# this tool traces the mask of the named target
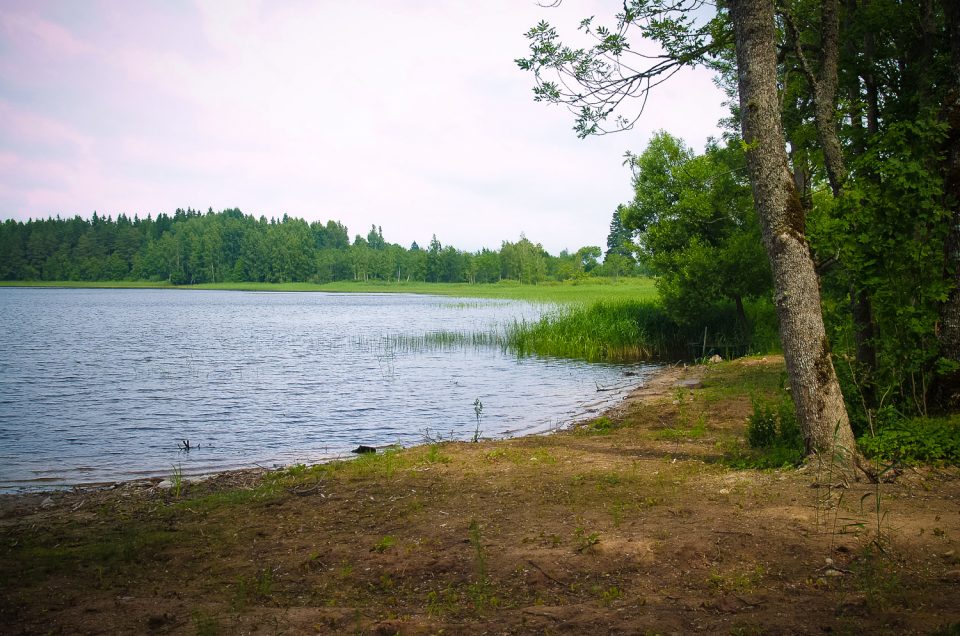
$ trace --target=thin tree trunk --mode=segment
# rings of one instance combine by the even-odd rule
[[[951,75],[952,85],[945,104],[946,117],[949,127],[947,146],[945,192],[952,208],[951,225],[945,245],[945,261],[944,276],[952,285],[952,290],[941,308],[939,340],[941,357],[960,364],[960,5],[954,0],[942,0],[951,48],[952,71]],[[955,370],[940,380],[940,403],[948,408],[960,408],[960,370]]]
[[[875,343],[876,329],[872,316],[872,305],[869,294],[864,290],[851,286],[850,295],[852,316],[853,320],[856,361],[863,378],[860,384],[863,398],[866,404],[872,407],[875,403],[874,378],[877,365],[877,360]]]
[[[836,106],[838,85],[839,37],[839,0],[823,0],[821,7],[820,34],[820,59],[819,72],[815,73],[807,61],[799,44],[799,33],[793,33],[794,47],[802,68],[813,89],[814,103],[814,116],[818,141],[823,151],[825,168],[834,198],[839,198],[848,175],[837,127]],[[872,305],[869,293],[854,280],[851,286],[850,296],[857,364],[865,376],[862,384],[866,404],[873,405],[872,380],[876,373],[877,361],[874,339],[876,331],[872,314]],[[876,112],[871,117],[874,129]]]
[[[839,36],[839,8],[837,0],[824,0],[822,4],[821,23],[821,64],[819,76],[814,83],[815,124],[817,129],[817,134],[823,153],[831,188],[835,197],[839,196],[847,176],[836,121],[836,99],[838,80]]]
[[[745,334],[749,333],[749,323],[746,315],[742,297],[739,294],[734,297],[737,315],[741,328]]]
[[[773,0],[735,0],[729,3],[735,35],[743,138],[748,147],[747,161],[755,204],[760,221],[764,244],[772,267],[781,339],[797,415],[809,452],[824,454],[846,467],[852,466],[857,456],[856,446],[831,357],[822,317],[819,283],[806,239],[804,213],[788,165],[777,91],[777,59]]]

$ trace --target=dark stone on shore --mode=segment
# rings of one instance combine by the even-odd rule
[[[350,452],[357,454],[361,454],[376,453],[376,448],[371,446],[360,445],[355,449]]]

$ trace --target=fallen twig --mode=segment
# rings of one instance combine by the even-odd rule
[[[561,581],[560,581],[548,573],[540,566],[533,561],[528,559],[528,564],[535,568],[548,579],[560,585],[566,585]]]

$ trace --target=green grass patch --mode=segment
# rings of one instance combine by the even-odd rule
[[[685,440],[690,440],[703,438],[707,434],[706,417],[702,414],[690,428],[676,427],[672,427],[660,430],[656,434],[656,438],[662,440],[679,442]]]
[[[301,282],[285,283],[230,282],[175,286],[163,281],[0,281],[0,286],[94,288],[155,288],[221,290],[267,292],[326,292],[349,293],[408,293],[460,297],[512,299],[543,303],[587,304],[602,300],[631,299],[651,300],[658,298],[653,279],[642,277],[612,279],[592,278],[582,281],[546,282],[534,285],[523,285],[513,280],[487,284],[371,281],[364,282],[344,281],[321,284]]]
[[[730,453],[725,459],[726,465],[741,468],[771,469],[797,465],[803,460],[805,447],[803,438],[797,422],[794,406],[791,397],[781,388],[778,397],[772,400],[765,399],[753,394],[750,399],[754,410],[747,421],[746,436],[751,451]]]
[[[78,570],[89,571],[99,586],[104,586],[108,576],[115,570],[132,567],[142,562],[146,555],[156,555],[165,547],[184,540],[182,533],[154,525],[128,522],[114,527],[107,527],[95,534],[86,533],[84,528],[70,528],[41,536],[19,538],[16,550],[17,558],[23,569],[16,573],[17,577],[25,581],[54,574],[74,572]]]
[[[508,328],[507,341],[510,347],[521,355],[541,355],[583,359],[590,361],[622,361],[675,358],[682,355],[685,345],[677,327],[657,303],[647,300],[606,300],[583,306],[573,306],[560,309],[533,323],[519,322]]]
[[[606,416],[600,416],[577,427],[574,431],[576,434],[587,435],[608,435],[621,426]]]
[[[772,399],[778,396],[787,380],[784,363],[773,365],[765,363],[747,365],[721,363],[708,365],[703,381],[704,386],[702,392],[703,398],[708,402],[716,401],[746,394],[751,395],[761,395]]]
[[[960,465],[960,413],[948,417],[908,418],[896,420],[884,426],[874,435],[864,435],[857,441],[865,455],[885,461],[895,461],[910,464],[928,463]]]
[[[767,352],[776,347],[768,341],[768,330],[757,327],[748,342],[743,342],[742,328],[733,314],[725,313],[703,317],[703,324],[683,326],[677,323],[653,296],[644,297],[600,299],[588,304],[563,306],[534,322],[518,322],[507,329],[507,345],[521,355],[542,355],[598,361],[674,360],[698,357],[703,350],[701,343],[705,330],[708,335],[708,352],[729,343],[742,342],[736,348]]]

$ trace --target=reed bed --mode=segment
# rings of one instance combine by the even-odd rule
[[[729,351],[729,345],[736,344],[741,353],[774,351],[778,346],[775,333],[775,318],[767,305],[761,304],[750,308],[752,328],[747,332],[732,312],[720,311],[704,317],[702,324],[678,324],[657,301],[645,300],[608,300],[590,304],[562,307],[533,322],[517,321],[507,329],[506,346],[520,355],[545,355],[597,361],[622,362],[649,360],[675,360],[699,357],[701,349],[693,344],[703,341],[705,331],[711,348],[722,346]],[[769,324],[773,324],[772,335]]]
[[[520,355],[545,355],[599,361],[618,362],[657,359],[667,359],[681,355],[684,346],[676,327],[658,304],[642,301],[614,300],[561,308],[534,322],[517,321],[507,329],[507,345]]]
[[[725,358],[752,353],[766,353],[778,350],[775,316],[770,302],[751,303],[748,307],[749,330],[739,323],[733,311],[721,308],[694,324],[678,324],[658,301],[613,299],[584,304],[557,305],[537,320],[518,320],[506,325],[478,331],[439,330],[416,334],[392,334],[358,339],[355,345],[383,356],[437,350],[496,347],[519,356],[545,356],[602,362],[670,361],[701,358],[718,352]],[[707,347],[702,346],[706,335]]]

